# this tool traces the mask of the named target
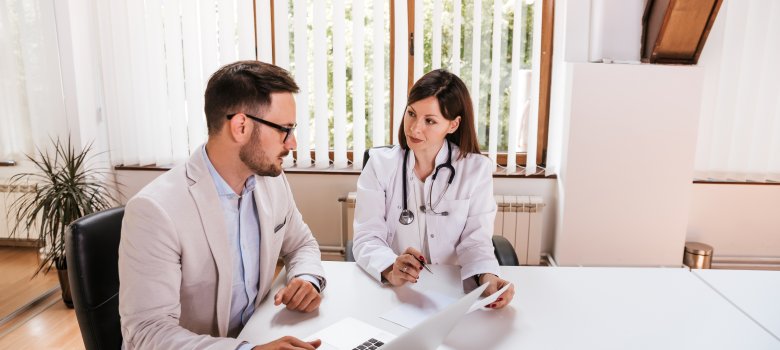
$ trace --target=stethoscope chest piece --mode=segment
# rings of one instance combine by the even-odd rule
[[[414,220],[414,215],[410,210],[406,209],[403,209],[399,217],[399,222],[404,225],[408,225],[412,223]]]

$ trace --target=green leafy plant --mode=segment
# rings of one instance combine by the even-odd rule
[[[8,216],[14,223],[10,236],[16,236],[20,230],[26,231],[28,238],[31,231],[38,230],[37,244],[44,252],[39,268],[36,271],[36,275],[42,271],[48,272],[52,267],[62,270],[66,268],[65,255],[65,232],[70,223],[85,215],[112,207],[118,201],[109,188],[115,182],[107,180],[112,178],[107,169],[87,167],[88,155],[92,148],[92,143],[80,150],[75,149],[69,138],[65,144],[58,139],[52,141],[54,145],[53,153],[38,149],[35,156],[27,155],[28,159],[34,164],[36,171],[16,174],[9,179],[11,188],[23,189],[21,196],[15,199],[9,207]]]

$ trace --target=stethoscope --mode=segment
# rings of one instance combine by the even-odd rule
[[[448,152],[446,163],[441,164],[436,167],[432,176],[431,187],[428,198],[428,204],[431,212],[435,215],[447,216],[450,214],[446,211],[436,213],[435,208],[440,202],[447,191],[454,178],[455,172],[451,160],[451,144],[446,140]],[[410,151],[407,147],[404,154],[404,159],[402,169],[403,181],[402,185],[403,193],[403,209],[399,217],[399,222],[404,225],[410,225],[415,219],[413,212],[408,209],[407,186],[407,164]],[[432,203],[432,196],[433,184],[435,181],[439,171],[442,167],[448,169],[450,174],[445,188],[435,203]],[[420,208],[423,212],[426,212],[425,205],[420,206]]]

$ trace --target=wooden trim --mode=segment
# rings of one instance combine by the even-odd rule
[[[537,143],[536,164],[545,166],[547,152],[551,88],[553,47],[554,31],[554,16],[555,0],[544,0],[542,13],[541,36],[540,71],[539,110],[537,128]],[[524,162],[519,164],[526,164],[524,158]]]
[[[696,180],[694,180],[692,184],[700,184],[723,185],[780,185],[780,182],[741,182],[719,181]]]
[[[415,0],[407,0],[407,17],[408,21],[407,26],[408,30],[407,31],[407,50],[408,62],[407,69],[408,73],[407,78],[408,83],[407,94],[408,95],[414,83],[414,57],[412,54],[412,49],[414,44],[412,40],[412,34],[417,35],[414,33],[415,9]]]
[[[395,49],[394,45],[395,35],[395,10],[394,5],[396,0],[390,0],[389,10],[390,16],[389,31],[390,36],[389,43],[390,52],[389,63],[390,67],[389,72],[389,104],[389,128],[390,130],[389,143],[392,144],[395,133],[393,126],[394,120],[394,71],[395,67],[394,65]]]
[[[257,15],[256,6],[257,8],[256,0],[253,0],[253,26],[254,30],[253,32],[255,52],[255,59],[257,60],[259,59],[259,55],[257,41]]]
[[[272,50],[272,54],[271,61],[272,61],[275,66],[276,64],[276,58],[275,51],[276,53],[275,42],[275,16],[274,5],[275,1],[273,0],[269,0],[270,6],[270,10],[271,30]]]

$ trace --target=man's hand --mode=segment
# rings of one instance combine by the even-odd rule
[[[424,255],[414,248],[408,247],[403,254],[399,255],[393,264],[382,272],[381,274],[392,286],[399,286],[404,284],[407,282],[416,283],[419,277],[420,270],[423,268],[420,261],[425,261]]]
[[[480,277],[479,286],[489,281],[490,283],[483,293],[483,296],[488,296],[498,291],[510,282],[504,280],[493,274],[484,274]],[[495,302],[487,306],[488,308],[499,309],[504,307],[510,303],[515,293],[514,289],[514,285],[512,285],[503,293],[499,297]]]
[[[311,283],[300,278],[293,278],[288,284],[288,285],[277,292],[274,298],[274,304],[276,305],[285,304],[287,309],[307,313],[315,310],[320,305],[321,297],[317,290]]]
[[[309,342],[305,342],[301,340],[291,336],[285,336],[274,341],[263,345],[255,346],[252,350],[274,350],[278,349],[280,350],[284,349],[285,350],[292,349],[299,350],[297,349],[313,350],[317,348],[321,345],[321,340],[316,340]]]

